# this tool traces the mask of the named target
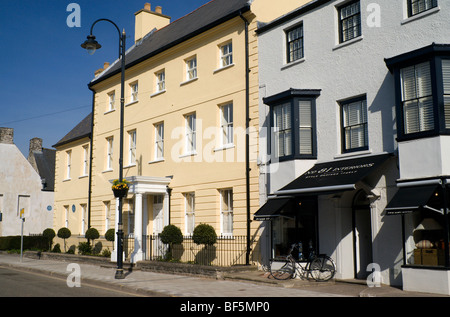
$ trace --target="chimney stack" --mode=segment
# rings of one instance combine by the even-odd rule
[[[12,128],[10,128],[0,127],[0,144],[14,144],[13,137],[14,133],[14,129]]]
[[[97,77],[99,75],[110,66],[110,63],[108,62],[104,62],[104,64],[103,68],[101,68],[95,71],[94,76]]]
[[[170,24],[170,17],[162,14],[162,7],[158,5],[153,13],[151,10],[151,3],[145,3],[144,8],[139,11],[135,14],[135,42],[138,42],[154,29],[159,29],[164,27]]]
[[[29,145],[29,152],[42,152],[43,144],[43,140],[40,138],[36,138],[38,137],[31,139]]]

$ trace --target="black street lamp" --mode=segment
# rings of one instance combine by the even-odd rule
[[[96,50],[101,48],[101,46],[96,40],[92,33],[95,24],[101,21],[107,21],[114,25],[119,34],[119,59],[121,59],[121,94],[120,105],[121,109],[120,116],[120,136],[119,181],[123,181],[123,140],[124,118],[124,91],[125,69],[125,59],[126,35],[124,29],[122,33],[115,23],[108,19],[99,19],[92,24],[90,34],[85,42],[80,46],[87,50],[90,55],[94,54]],[[117,239],[117,269],[115,275],[115,279],[122,279],[125,277],[123,269],[123,230],[122,215],[123,197],[119,197],[119,213]]]

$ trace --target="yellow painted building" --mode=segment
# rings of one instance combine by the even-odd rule
[[[148,4],[136,14],[135,46],[131,47],[126,56],[123,152],[124,177],[132,184],[123,206],[124,233],[134,233],[135,242],[131,258],[135,262],[144,258],[145,243],[140,236],[158,234],[169,223],[178,226],[185,235],[190,235],[197,224],[208,223],[214,227],[219,237],[250,236],[252,241],[257,235],[258,223],[251,223],[252,215],[259,207],[258,165],[258,46],[255,31],[258,22],[267,22],[299,6],[299,1],[284,0],[281,7],[268,0],[255,0],[251,2],[240,0],[214,0],[172,23],[159,6],[153,12]],[[61,140],[57,145],[55,208],[55,229],[67,225],[74,235],[83,235],[83,230],[87,229],[86,218],[81,213],[90,211],[90,226],[98,229],[102,236],[110,228],[117,228],[117,202],[112,194],[111,182],[119,176],[120,60],[103,68],[88,86],[94,91],[92,173],[85,176],[85,156],[90,134]],[[256,252],[247,259],[252,263],[259,261]],[[73,135],[81,134],[80,129],[74,129]],[[91,197],[89,198],[89,182],[91,182]],[[256,245],[248,246],[254,250]]]

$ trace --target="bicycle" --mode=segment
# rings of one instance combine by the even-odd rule
[[[269,267],[271,276],[278,280],[285,280],[296,277],[297,270],[302,272],[302,277],[306,272],[306,277],[310,274],[316,282],[328,281],[334,277],[336,270],[334,262],[330,257],[324,254],[315,255],[312,251],[306,262],[306,266],[301,265],[299,260],[298,262],[292,254],[295,248],[300,246],[300,243],[296,243],[292,245],[288,255],[287,256],[277,257],[270,260],[270,267]]]

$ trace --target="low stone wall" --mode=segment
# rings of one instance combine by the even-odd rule
[[[135,264],[131,264],[125,261],[123,265],[124,269],[147,271],[174,274],[200,276],[218,279],[222,279],[229,273],[247,271],[257,271],[257,266],[247,266],[243,265],[228,267],[208,266],[192,264],[155,261],[140,261]],[[31,251],[25,251],[24,256],[29,258],[49,260],[54,260],[72,263],[81,263],[99,265],[106,267],[115,267],[116,263],[110,261],[110,257],[92,256],[88,256],[72,254],[58,253]]]

